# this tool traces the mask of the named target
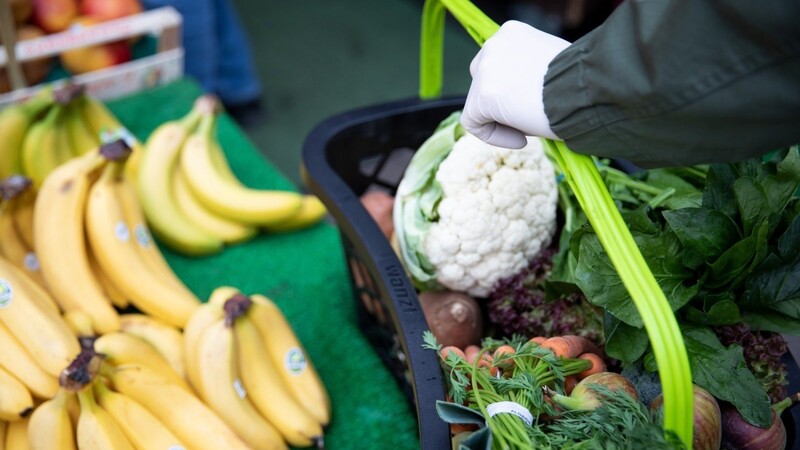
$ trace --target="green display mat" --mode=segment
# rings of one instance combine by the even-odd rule
[[[229,247],[219,254],[200,258],[185,257],[161,246],[166,258],[177,274],[198,297],[205,301],[213,289],[222,285],[233,286],[246,293],[261,293],[273,299],[281,308],[308,352],[328,390],[333,406],[332,421],[325,437],[326,448],[333,450],[361,449],[419,449],[419,441],[415,416],[389,372],[357,328],[354,302],[338,232],[335,227],[325,221],[311,228],[287,234],[261,235],[246,243]],[[187,113],[202,90],[192,81],[182,80],[163,87],[111,102],[107,106],[143,143],[155,128],[163,122],[180,118]],[[243,183],[254,188],[271,188],[300,191],[261,154],[229,116],[223,115],[219,122],[219,138],[233,170]],[[261,149],[266,154],[281,152],[300,152],[299,148]]]

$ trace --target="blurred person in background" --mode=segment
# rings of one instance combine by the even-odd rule
[[[262,89],[253,63],[251,46],[234,6],[230,0],[141,0],[146,10],[164,6],[172,6],[183,16],[182,37],[185,54],[185,73],[199,82],[205,91],[215,93],[222,101],[227,111],[243,126],[248,126],[263,118],[263,111],[261,101]]]

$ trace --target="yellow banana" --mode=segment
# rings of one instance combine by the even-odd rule
[[[59,388],[58,379],[54,376],[45,372],[8,329],[8,328],[0,322],[0,342],[2,342],[2,351],[0,351],[0,366],[20,380],[33,395],[41,399],[48,399],[54,396]]]
[[[210,325],[224,316],[224,312],[220,306],[210,303],[206,303],[196,310],[192,316],[184,329],[184,363],[187,379],[196,392],[199,392],[200,382],[199,370],[196,365],[197,360],[196,353],[196,344],[200,336]]]
[[[36,196],[36,191],[32,186],[20,194],[10,201],[10,211],[12,215],[17,233],[28,248],[34,249],[33,226],[33,215]]]
[[[5,448],[8,450],[30,450],[30,443],[28,437],[28,430],[29,418],[25,418],[8,424],[8,427],[6,433],[6,437]]]
[[[268,421],[275,426],[289,444],[295,447],[303,447],[316,446],[323,441],[323,430],[321,424],[299,404],[288,390],[277,369],[269,358],[261,334],[248,317],[242,316],[235,320],[233,330],[235,339],[239,373],[248,398]]]
[[[86,210],[86,230],[92,250],[103,270],[115,286],[139,309],[178,327],[184,327],[193,311],[200,305],[199,300],[184,286],[179,287],[167,282],[149,269],[140,256],[133,238],[113,189],[113,185],[122,174],[123,164],[117,161],[111,161],[106,167],[100,177],[90,189]]]
[[[303,195],[301,208],[296,214],[286,219],[285,221],[263,227],[263,230],[267,232],[285,232],[294,231],[312,226],[320,221],[325,217],[327,210],[319,198],[313,195]]]
[[[226,324],[226,319],[218,319],[203,332],[196,343],[196,364],[200,378],[200,392],[203,399],[246,443],[256,450],[269,450],[286,449],[286,445],[278,431],[258,411],[249,401],[237,375],[237,359],[232,330]]]
[[[240,184],[229,181],[215,169],[213,158],[212,141],[216,139],[214,135],[216,120],[215,113],[205,113],[197,130],[191,134],[184,145],[180,155],[180,167],[192,192],[210,210],[229,219],[253,225],[270,225],[284,221],[299,211],[302,203],[302,196],[296,192],[252,189],[244,187]]]
[[[184,142],[189,131],[194,128],[199,118],[199,111],[193,110],[179,121],[172,121],[161,125],[152,133],[147,141],[138,170],[138,193],[144,213],[153,232],[167,245],[183,253],[191,255],[204,255],[218,252],[222,249],[223,241],[202,231],[181,213],[172,191],[171,178]]]
[[[192,393],[165,378],[147,367],[130,365],[110,368],[107,372],[115,390],[135,400],[153,414],[189,448],[196,450],[243,450],[249,448],[222,419]]]
[[[82,349],[93,349],[94,340],[96,336],[94,332],[94,328],[91,317],[83,311],[75,309],[64,313],[63,316],[69,327],[78,340]]]
[[[32,300],[46,313],[57,320],[61,318],[61,311],[58,305],[48,291],[43,288],[33,280],[29,276],[27,271],[21,270],[4,257],[0,257],[0,273],[10,273],[14,275],[17,280],[30,295]]]
[[[133,152],[126,165],[126,172],[134,179],[137,172],[141,154],[143,149],[142,145],[131,132],[124,127],[121,123],[105,105],[100,101],[88,95],[84,95],[78,104],[78,108],[82,115],[90,130],[101,144],[107,142],[120,138],[124,139],[126,143],[130,146]]]
[[[185,380],[177,373],[173,369],[154,347],[141,338],[120,331],[105,334],[97,338],[94,343],[94,351],[105,355],[108,362],[114,365],[139,365],[147,367],[175,384],[191,390]]]
[[[27,134],[32,124],[43,111],[51,106],[53,102],[51,89],[47,89],[40,94],[23,103],[7,107],[0,112],[0,178],[22,173],[21,156],[21,149]]]
[[[60,388],[53,398],[44,402],[36,407],[30,418],[28,426],[28,438],[30,445],[30,450],[53,450],[57,449],[70,450],[77,450],[73,425],[68,410],[68,399],[75,394]]]
[[[127,308],[130,304],[128,297],[117,288],[100,265],[90,246],[87,250],[87,255],[90,267],[95,278],[99,284],[102,290],[114,306],[121,309]]]
[[[85,220],[84,215],[87,195],[90,184],[90,175],[103,164],[104,158],[97,152],[89,152],[62,165],[49,176],[38,192],[34,215],[34,227],[35,247],[46,283],[63,310],[82,309],[90,315],[97,332],[101,334],[119,329],[119,317],[92,272],[88,259],[84,228]]]
[[[7,434],[8,422],[4,421],[5,420],[0,420],[0,450],[5,450],[6,434]]]
[[[79,156],[91,150],[98,148],[100,144],[99,135],[94,132],[83,116],[81,103],[86,101],[85,95],[76,99],[68,105],[64,116],[64,120],[71,146],[74,156]]]
[[[205,232],[227,243],[239,243],[250,239],[256,235],[258,231],[256,227],[245,225],[238,222],[224,218],[207,209],[194,195],[189,188],[181,169],[176,165],[172,179],[172,187],[176,202],[182,213],[190,220]]]
[[[184,449],[183,445],[165,425],[144,407],[129,397],[111,390],[101,382],[94,382],[94,390],[97,403],[112,417],[136,450],[151,450],[155,449],[172,450]]]
[[[144,314],[129,313],[120,315],[121,323],[121,330],[125,333],[139,337],[153,346],[172,368],[181,378],[186,379],[186,374],[183,356],[183,335],[179,329],[160,320]]]
[[[111,415],[97,404],[91,384],[77,392],[80,403],[80,414],[77,426],[77,440],[78,448],[82,450],[134,450],[133,446],[120,427],[114,420]]]
[[[25,137],[21,150],[21,161],[24,174],[31,178],[36,186],[40,186],[48,174],[60,164],[60,142],[58,122],[63,112],[63,105],[55,104],[41,121],[33,123]]]
[[[5,420],[10,422],[17,421],[28,416],[33,410],[33,400],[30,393],[24,384],[3,368],[0,366],[0,420]]]
[[[330,400],[323,383],[290,325],[276,304],[266,297],[259,294],[255,294],[250,297],[253,302],[246,314],[261,333],[267,352],[289,390],[303,407],[324,426],[328,424],[330,419]]]
[[[11,199],[0,205],[0,254],[13,264],[26,273],[30,279],[39,284],[42,288],[46,288],[46,283],[41,273],[38,258],[31,248],[26,245],[22,238],[18,233],[14,223],[13,214],[11,210]]]
[[[61,372],[80,351],[78,342],[61,316],[49,309],[45,300],[37,299],[40,293],[30,288],[36,285],[31,282],[25,282],[22,274],[9,263],[0,260],[0,321],[17,339],[24,348],[47,373],[57,377]]]
[[[243,185],[233,171],[229,164],[224,151],[218,140],[212,139],[210,146],[210,150],[212,162],[217,173],[224,178],[229,181],[236,184]]]

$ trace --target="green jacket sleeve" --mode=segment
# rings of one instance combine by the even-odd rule
[[[743,159],[800,142],[800,0],[772,0],[765,2],[740,0],[627,0],[599,27],[572,44],[552,61],[546,74],[543,94],[545,109],[552,129],[575,152],[630,160],[645,167],[685,165]]]

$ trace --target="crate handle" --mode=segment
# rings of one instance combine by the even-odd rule
[[[546,143],[564,174],[566,180],[576,196],[641,316],[650,340],[659,370],[664,402],[664,426],[675,433],[690,450],[693,431],[693,414],[685,412],[693,410],[693,390],[691,373],[685,346],[677,321],[664,294],[646,263],[613,201],[592,157],[571,152],[564,142],[546,139]],[[480,46],[499,29],[498,25],[468,0],[426,0],[423,9],[420,56],[420,99],[438,98],[442,89],[443,45],[444,38],[445,10],[449,11]]]

